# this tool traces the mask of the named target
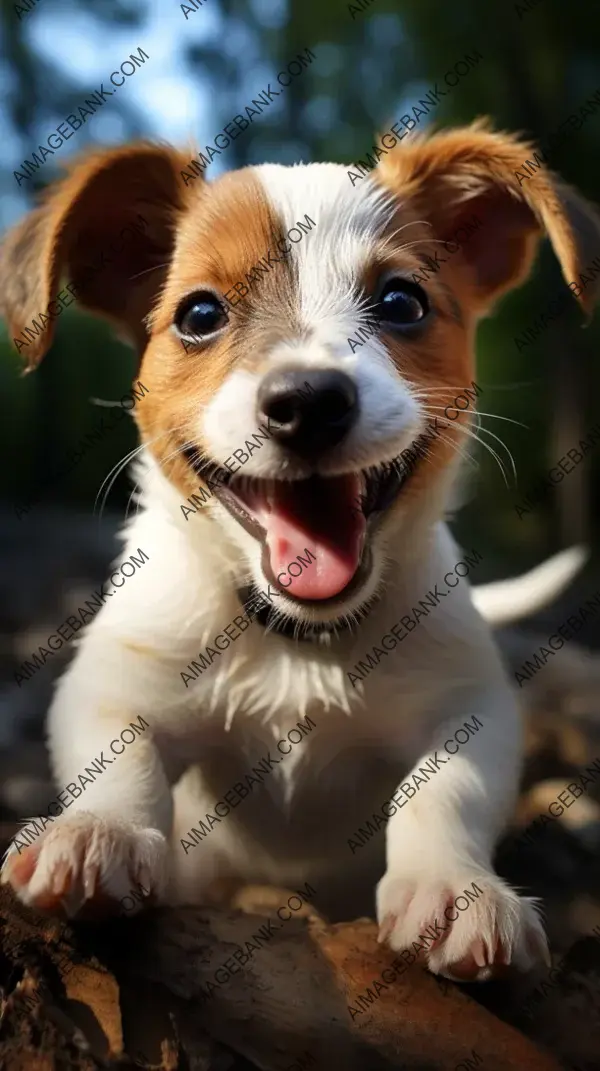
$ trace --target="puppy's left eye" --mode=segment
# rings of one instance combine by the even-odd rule
[[[225,325],[228,319],[225,309],[216,296],[207,291],[201,291],[189,296],[180,306],[175,317],[175,324],[180,333],[189,338],[196,339],[205,337],[212,334]]]
[[[412,282],[401,279],[392,279],[385,284],[379,299],[379,315],[383,320],[397,326],[408,326],[417,323],[425,318],[429,310],[428,300],[425,291],[418,285]]]

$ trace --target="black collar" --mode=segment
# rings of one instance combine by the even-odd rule
[[[313,642],[334,638],[337,632],[348,627],[346,620],[340,620],[333,623],[328,623],[311,625],[292,620],[288,615],[284,616],[278,613],[276,609],[266,604],[258,588],[252,584],[237,590],[238,597],[247,617],[276,634],[294,640]]]
[[[328,643],[340,634],[349,631],[352,619],[347,615],[332,622],[317,624],[305,624],[292,619],[287,615],[283,616],[262,600],[260,591],[254,584],[237,589],[237,595],[247,617],[276,634],[296,641],[317,642],[324,642]],[[361,609],[361,618],[369,615],[372,606]]]

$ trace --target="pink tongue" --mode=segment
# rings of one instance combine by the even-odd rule
[[[346,475],[338,478],[309,480],[277,485],[274,495],[261,509],[261,522],[265,529],[271,569],[275,577],[283,575],[278,583],[299,599],[314,600],[327,599],[340,593],[348,584],[358,568],[364,540],[366,520],[358,504],[361,487],[360,476]],[[314,556],[306,566],[297,561],[300,555],[306,560],[308,551]],[[294,572],[302,571],[294,578],[288,571],[291,564]]]

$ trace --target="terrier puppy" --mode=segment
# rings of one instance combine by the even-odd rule
[[[204,902],[219,882],[314,883],[321,898],[341,905],[344,893],[377,881],[377,912],[383,936],[396,951],[419,947],[432,971],[456,978],[485,978],[501,963],[526,969],[547,947],[537,908],[492,871],[493,847],[514,806],[521,754],[521,729],[515,702],[488,627],[471,601],[467,576],[482,558],[477,548],[461,556],[444,522],[477,396],[473,352],[476,325],[501,295],[525,280],[544,231],[584,311],[590,312],[599,287],[576,282],[599,248],[600,220],[580,196],[544,168],[522,183],[514,176],[532,149],[525,143],[477,124],[400,144],[366,177],[334,164],[247,167],[210,183],[189,181],[186,156],[171,148],[142,143],[87,154],[6,239],[1,264],[4,308],[17,336],[52,302],[65,274],[82,305],[114,322],[141,353],[140,378],[147,392],[134,411],[144,445],[137,468],[141,508],[124,535],[127,555],[143,550],[148,560],[136,577],[110,595],[86,631],[56,693],[49,716],[49,743],[59,793],[52,813],[26,825],[9,850],[2,875],[23,901],[50,910],[124,898],[136,880],[160,902]],[[88,270],[114,237],[140,218],[146,223],[138,240],[125,242],[105,270]],[[46,315],[24,351],[32,368],[50,345],[54,317]]]

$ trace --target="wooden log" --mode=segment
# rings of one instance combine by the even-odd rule
[[[7,1071],[90,1071],[97,1068],[157,1067],[164,1071],[221,1071],[257,1068],[267,1071],[328,1071],[333,1068],[390,1071],[394,1068],[455,1071],[481,1066],[482,1071],[559,1071],[555,1058],[471,999],[458,985],[441,985],[416,962],[394,983],[384,982],[397,956],[377,941],[376,925],[368,919],[328,927],[318,916],[282,921],[235,910],[186,908],[153,910],[132,919],[116,919],[97,926],[67,923],[37,915],[15,902],[8,888],[0,889],[0,917],[2,921],[1,970],[4,996],[1,1027],[0,1066]]]

